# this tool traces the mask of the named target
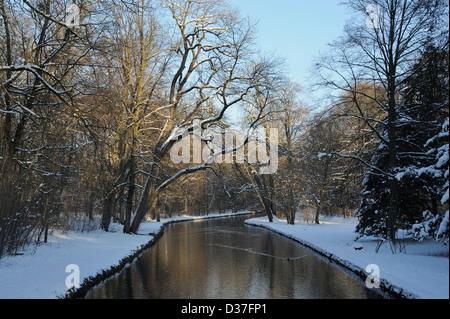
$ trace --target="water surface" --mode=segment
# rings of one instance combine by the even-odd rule
[[[310,249],[282,236],[268,230],[245,225],[244,221],[247,217],[232,218],[180,223],[171,225],[166,228],[164,235],[158,242],[119,274],[95,288],[88,294],[86,298],[99,298],[170,299],[338,299],[355,299],[382,298],[377,292],[366,288],[363,281],[352,274],[333,264]]]

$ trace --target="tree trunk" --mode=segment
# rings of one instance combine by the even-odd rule
[[[120,192],[118,196],[119,204],[119,213],[118,220],[120,224],[124,225],[125,223],[126,205],[126,201],[124,198],[125,188],[126,187],[122,186]]]
[[[152,207],[156,199],[154,185],[155,187],[155,176],[157,176],[159,171],[158,166],[153,164],[143,190],[141,196],[140,200],[136,208],[134,216],[133,221],[129,230],[130,233],[136,233],[139,227],[139,226],[148,210],[149,203]]]
[[[134,175],[135,177],[134,166],[134,157],[132,154],[131,160],[130,175],[126,205],[125,216],[123,232],[126,233],[130,233],[130,228],[131,218],[133,207],[133,203],[134,193],[136,188],[135,184],[135,180]]]
[[[9,169],[10,164],[13,158],[13,140],[11,134],[12,120],[12,116],[10,104],[10,96],[8,90],[10,84],[6,84],[4,88],[5,89],[4,100],[5,105],[6,109],[5,119],[3,123],[0,122],[2,129],[0,133],[0,147],[3,145],[3,150],[0,148],[0,151],[3,151],[3,167],[1,167],[0,172],[0,185],[5,185],[6,176],[8,175]],[[1,6],[1,11],[4,28],[4,34],[6,45],[5,52],[6,62],[8,66],[12,66],[12,59],[11,36],[10,32],[8,15],[7,15],[5,7],[4,0],[0,2]],[[9,69],[6,73],[6,79],[10,79],[12,77],[12,73]]]
[[[320,224],[319,218],[321,209],[320,205],[316,210],[314,220],[315,220],[315,224]]]
[[[104,208],[104,212],[102,216],[102,221],[101,226],[103,230],[108,231],[109,231],[109,228],[112,216],[112,208],[113,198],[113,194],[110,194],[105,200]]]
[[[388,80],[388,97],[389,109],[387,129],[388,134],[389,162],[389,168],[388,172],[394,175],[397,167],[397,136],[396,127],[397,115],[395,95],[395,74],[396,74],[394,62],[391,60],[390,67],[390,74]],[[392,176],[389,179],[389,208],[387,225],[388,227],[388,237],[395,245],[396,238],[398,207],[398,186],[397,179]]]
[[[159,198],[156,202],[155,200],[155,204],[158,203],[157,208],[156,221],[159,222],[160,222],[161,213],[162,207],[160,204],[162,203],[159,202]]]
[[[94,206],[95,194],[94,192],[90,192],[89,196],[88,209],[88,217],[89,221],[93,221],[93,214]]]
[[[47,221],[45,225],[44,239],[44,243],[47,243],[48,241],[48,236],[49,222]]]
[[[266,199],[264,202],[264,206],[266,214],[269,220],[269,222],[273,222],[273,212],[271,203],[269,203]]]
[[[292,210],[290,210],[288,214],[288,224],[291,225],[295,225],[295,212]]]

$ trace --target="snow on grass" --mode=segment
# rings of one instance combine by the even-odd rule
[[[349,268],[358,272],[365,270],[368,265],[374,264],[379,267],[381,280],[393,287],[397,287],[398,291],[402,290],[406,296],[424,299],[449,299],[449,247],[434,241],[415,242],[409,239],[405,239],[405,252],[393,254],[388,243],[383,244],[377,254],[375,250],[378,242],[373,238],[363,238],[355,242],[355,227],[358,221],[354,218],[335,218],[324,221],[319,225],[297,222],[296,225],[289,225],[284,221],[274,218],[274,222],[270,224],[267,218],[254,218],[245,222],[248,224],[268,228],[298,241],[328,256]]]
[[[0,299],[46,299],[63,297],[67,291],[66,280],[70,273],[66,273],[66,266],[73,264],[78,265],[82,282],[84,278],[95,275],[102,270],[114,265],[127,256],[134,250],[138,249],[153,238],[149,235],[126,235],[118,225],[113,225],[111,232],[106,232],[99,230],[86,233],[56,233],[50,236],[47,244],[41,244],[33,251],[26,252],[22,255],[4,258],[0,260]],[[163,224],[154,222],[146,222],[140,230],[140,234],[158,232]]]
[[[184,216],[160,220],[162,222],[147,221],[142,224],[137,235],[127,235],[122,233],[121,225],[113,225],[111,233],[98,230],[86,233],[75,232],[62,234],[56,233],[49,236],[49,242],[27,252],[22,255],[0,259],[0,299],[51,299],[63,297],[67,293],[66,278],[71,274],[66,272],[66,267],[71,264],[77,264],[80,270],[81,281],[111,267],[146,244],[153,238],[150,234],[158,233],[165,223],[209,218],[224,217],[224,215],[212,215],[203,217]],[[392,254],[388,244],[382,246],[379,252],[375,254],[376,240],[369,238],[354,241],[356,220],[351,218],[326,220],[320,225],[308,224],[298,222],[295,226],[287,225],[285,221],[275,219],[274,223],[269,223],[266,218],[255,218],[246,223],[267,227],[302,242],[315,249],[339,259],[343,263],[354,269],[365,269],[368,264],[379,265],[381,278],[419,298],[434,299],[449,299],[449,248],[438,243],[429,241],[420,243],[408,242],[405,253]]]
[[[159,222],[149,221],[142,223],[137,235],[127,235],[122,232],[122,226],[113,223],[110,233],[99,230],[84,233],[78,232],[64,233],[57,233],[49,235],[48,244],[41,244],[36,248],[26,252],[22,255],[0,258],[0,299],[52,299],[64,297],[67,291],[66,282],[67,277],[71,275],[73,271],[66,272],[66,267],[73,264],[78,265],[80,272],[80,284],[86,278],[96,275],[104,270],[116,265],[123,259],[131,255],[149,242],[154,237],[148,234],[155,234],[159,232],[165,223],[177,221],[184,221],[208,218],[223,217],[226,215],[211,215],[202,217],[195,217],[185,216],[163,219]]]

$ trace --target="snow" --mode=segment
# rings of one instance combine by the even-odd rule
[[[374,252],[378,241],[374,238],[363,238],[356,241],[354,232],[357,222],[357,218],[334,218],[324,221],[320,225],[298,222],[294,225],[288,225],[285,221],[274,218],[274,222],[270,223],[266,218],[257,218],[245,221],[248,224],[268,228],[298,241],[331,258],[355,272],[360,273],[369,265],[375,264],[379,267],[381,280],[387,286],[398,292],[403,291],[403,295],[409,298],[426,299],[449,299],[449,247],[434,241],[415,242],[409,239],[405,239],[406,246],[404,252],[393,254],[388,242],[382,245],[378,253]]]
[[[151,236],[125,235],[118,226],[114,225],[111,232],[97,231],[86,233],[56,233],[50,236],[47,244],[43,244],[37,247],[35,252],[29,251],[20,256],[6,257],[0,260],[0,299],[46,299],[63,297],[66,291],[66,277],[70,274],[65,272],[68,265],[75,264],[79,266],[81,277],[93,276],[102,270],[116,264],[130,253],[133,249],[137,249],[151,240]],[[146,223],[141,231],[145,230],[149,233],[153,231],[159,232],[161,223]]]
[[[141,224],[137,235],[130,235],[122,233],[122,226],[118,224],[111,225],[111,232],[106,232],[99,230],[88,232],[55,233],[49,236],[48,243],[40,245],[34,249],[30,249],[22,255],[0,258],[0,299],[50,299],[63,298],[67,292],[66,279],[73,274],[73,271],[66,272],[66,267],[73,264],[78,266],[80,275],[80,283],[83,283],[84,279],[94,276],[103,271],[119,264],[121,260],[131,255],[149,242],[154,237],[148,234],[157,234],[166,223],[178,221],[185,221],[226,216],[213,214],[202,217],[192,217],[186,216],[164,219],[160,222],[146,221]]]
[[[443,204],[449,201],[449,189],[447,189],[441,200],[441,204]]]
[[[448,229],[449,219],[450,219],[449,215],[449,211],[447,210],[444,216],[443,220],[440,225],[439,229],[437,232],[437,238],[444,236],[445,231]],[[448,195],[448,189],[447,191],[447,197]]]
[[[164,225],[169,222],[219,217],[225,215],[210,215],[203,217],[191,217],[187,216],[161,220],[161,222],[147,221],[143,222],[137,235],[122,234],[121,225],[113,224],[110,232],[98,231],[87,232],[55,233],[49,236],[49,241],[32,250],[25,251],[23,255],[1,258],[0,263],[0,299],[52,299],[64,297],[67,291],[66,280],[71,273],[66,271],[66,266],[74,264],[80,268],[81,281],[115,265],[124,258],[130,256],[153,238],[150,234],[158,233]],[[381,279],[393,286],[403,290],[412,297],[428,299],[449,299],[449,248],[435,241],[426,241],[419,243],[410,242],[406,247],[406,253],[392,254],[387,243],[383,244],[379,252],[375,254],[376,240],[370,238],[354,241],[354,229],[357,221],[353,218],[327,220],[320,225],[309,224],[297,222],[296,225],[288,225],[285,221],[274,219],[274,223],[269,223],[267,218],[257,218],[246,221],[250,224],[266,227],[293,238],[339,261],[355,271],[359,271],[371,264],[379,265]]]

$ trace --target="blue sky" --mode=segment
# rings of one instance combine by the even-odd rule
[[[291,79],[299,83],[307,90],[308,85],[309,70],[316,60],[320,52],[325,52],[328,44],[343,34],[344,26],[349,17],[346,12],[345,6],[341,5],[342,0],[227,0],[231,5],[240,9],[243,16],[248,16],[259,22],[257,42],[261,49],[286,59],[287,68]]]

